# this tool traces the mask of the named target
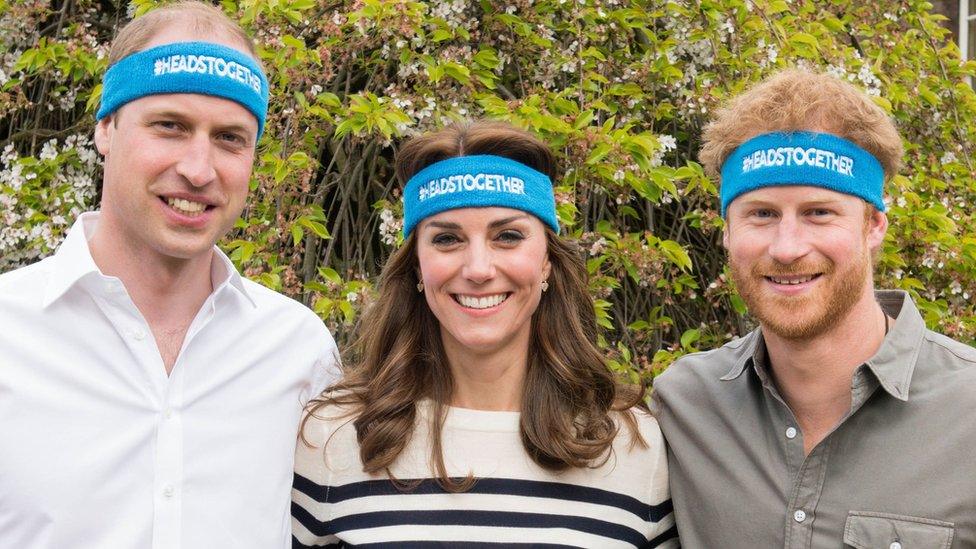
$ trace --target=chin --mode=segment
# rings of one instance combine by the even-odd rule
[[[198,245],[188,246],[184,243],[181,245],[161,245],[156,248],[161,255],[178,260],[190,260],[202,257],[211,253],[214,244],[205,242]]]

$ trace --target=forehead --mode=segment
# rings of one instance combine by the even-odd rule
[[[753,190],[743,194],[735,199],[729,206],[730,210],[740,209],[746,206],[759,204],[769,206],[792,207],[817,204],[821,205],[828,204],[846,207],[855,207],[865,203],[861,198],[848,194],[835,191],[818,186],[808,185],[776,185]]]
[[[429,217],[421,222],[421,228],[446,224],[456,225],[463,229],[475,229],[487,226],[491,224],[506,220],[542,224],[535,216],[521,210],[503,207],[468,207],[444,211]]]

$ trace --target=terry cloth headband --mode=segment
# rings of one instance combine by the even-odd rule
[[[724,162],[721,173],[721,214],[724,218],[729,204],[741,194],[764,187],[783,185],[812,185],[856,196],[872,204],[880,211],[886,211],[883,196],[884,171],[878,160],[871,154],[852,142],[830,134],[809,132],[775,133],[761,134],[743,143]]]
[[[449,158],[430,165],[414,175],[407,183],[404,192],[404,225],[403,232],[405,239],[421,220],[446,210],[469,207],[487,207],[496,206],[517,209],[532,214],[558,233],[559,229],[552,184],[548,176],[523,164],[508,158],[490,155],[474,155]]]
[[[101,103],[95,119],[99,121],[127,103],[148,95],[176,93],[194,93],[220,97],[237,102],[251,112],[258,121],[258,138],[262,135],[268,104],[269,92],[267,79],[254,59],[235,49],[209,42],[180,42],[163,45],[134,53],[120,60],[110,67],[104,76]]]

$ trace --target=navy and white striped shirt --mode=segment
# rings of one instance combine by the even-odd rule
[[[639,429],[649,447],[634,446],[629,431],[622,426],[609,461],[596,469],[580,468],[557,473],[540,468],[525,452],[519,436],[519,413],[450,408],[443,429],[444,461],[451,476],[464,477],[471,473],[478,479],[472,489],[462,493],[445,493],[431,477],[429,435],[429,403],[419,406],[418,422],[413,438],[392,468],[398,480],[420,482],[413,490],[401,491],[384,475],[366,475],[362,470],[355,430],[350,420],[329,418],[339,412],[335,407],[319,413],[326,419],[311,418],[304,434],[315,447],[298,444],[292,506],[294,547],[432,548],[437,547],[482,548],[503,547],[668,548],[679,547],[669,495],[667,463],[663,439],[656,421],[644,411],[637,411]]]

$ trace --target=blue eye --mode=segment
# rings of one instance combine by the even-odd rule
[[[247,139],[239,134],[231,132],[224,132],[219,135],[218,139],[228,144],[229,145],[242,147],[247,145]]]
[[[177,131],[181,129],[180,123],[174,121],[168,120],[158,120],[160,121],[153,122],[152,125],[161,130],[166,131]]]

